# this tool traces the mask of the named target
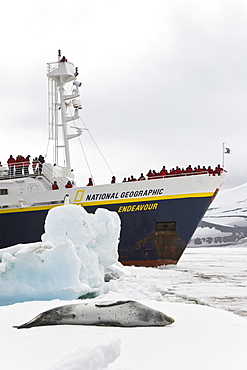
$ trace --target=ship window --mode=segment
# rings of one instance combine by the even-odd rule
[[[169,222],[157,222],[156,225],[156,231],[160,231],[167,232],[176,231],[176,222],[171,221]]]
[[[0,189],[0,195],[4,195],[8,194],[8,189]]]

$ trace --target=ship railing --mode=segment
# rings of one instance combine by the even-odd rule
[[[59,65],[59,64],[58,60],[57,62],[48,62],[47,65],[47,74],[57,69]]]
[[[30,177],[34,178],[37,176],[38,172],[36,170],[35,171],[31,165],[27,165],[21,162],[16,165],[18,166],[14,165],[9,167],[8,165],[1,165],[0,168],[0,180],[13,179],[25,177]]]
[[[3,180],[16,179],[28,177],[35,178],[38,176],[44,176],[50,184],[52,184],[54,180],[54,178],[60,178],[59,177],[56,173],[55,169],[49,164],[45,164],[45,165],[41,162],[37,161],[35,164],[31,164],[27,165],[27,163],[23,162],[19,162],[15,164],[8,166],[8,164],[1,164],[0,167],[0,180]],[[60,181],[61,185],[65,185],[65,180],[60,179]]]
[[[58,166],[53,166],[50,164],[45,164],[43,168],[42,174],[44,178],[48,181],[51,186],[55,180],[56,181],[57,181],[59,188],[62,187],[60,188],[64,187],[68,180],[67,178],[63,177],[61,177],[59,173]]]
[[[158,173],[152,176],[147,176],[147,180],[158,179],[166,178],[177,177],[192,176],[206,174],[210,176],[215,176],[220,175],[224,172],[228,172],[227,171],[223,169],[221,172],[218,172],[212,171],[212,173],[206,170],[207,171],[199,171],[197,172],[193,170],[194,171],[188,172],[174,173],[160,174]]]
[[[38,176],[42,175],[46,178],[50,185],[52,185],[55,179],[61,187],[65,186],[67,179],[66,180],[58,174],[56,170],[56,166],[48,165],[50,164],[45,164],[45,168],[43,172],[43,165],[40,161],[35,165],[27,165],[21,162],[17,164],[19,165],[14,165],[9,167],[7,164],[0,165],[0,180],[16,179],[26,177],[36,178]],[[198,172],[192,171],[193,172],[173,173],[168,173],[163,175],[158,173],[154,175],[146,178],[147,180],[167,178],[173,177],[190,176],[197,175],[206,174],[214,176],[219,175],[223,172],[216,174],[214,173],[211,174],[207,171],[202,171]],[[222,171],[225,172],[227,171],[225,170]]]

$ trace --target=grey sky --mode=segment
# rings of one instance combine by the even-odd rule
[[[105,0],[85,1],[24,1],[2,5],[3,20],[0,25],[1,35],[1,134],[0,161],[6,162],[9,155],[29,154],[33,157],[46,152],[47,142],[47,91],[46,62],[56,61],[58,49],[79,68],[79,78],[83,83],[81,98],[83,108],[81,115],[83,119],[119,181],[130,175],[139,176],[140,172],[147,173],[150,168],[160,170],[164,164],[168,169],[175,166],[217,165],[222,162],[222,142],[232,149],[232,154],[225,156],[225,167],[229,172],[225,187],[231,187],[247,181],[246,153],[247,74],[246,70],[247,52],[247,3],[241,0],[203,1],[198,0],[176,1]],[[111,181],[111,175],[90,142],[86,132],[81,139],[87,153],[96,183]],[[89,174],[78,143],[71,141],[77,180],[82,185],[86,184]]]

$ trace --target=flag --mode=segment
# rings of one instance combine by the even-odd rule
[[[231,149],[229,148],[225,148],[225,153],[227,154],[231,154]]]

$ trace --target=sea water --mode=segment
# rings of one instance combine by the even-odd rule
[[[179,262],[175,270],[178,280],[170,280],[170,291],[176,300],[194,301],[199,303],[234,312],[234,313],[247,318],[247,246],[245,247],[226,247],[188,248]]]
[[[230,311],[247,319],[247,245],[244,247],[216,247],[194,248],[187,248],[176,266],[172,265],[166,266],[161,266],[157,268],[129,267],[124,268],[125,274],[115,281],[117,292],[121,291],[125,293],[126,297],[134,299],[142,299],[147,298],[192,304],[197,304],[206,305],[220,309]],[[114,286],[110,286],[110,290],[114,290]]]

